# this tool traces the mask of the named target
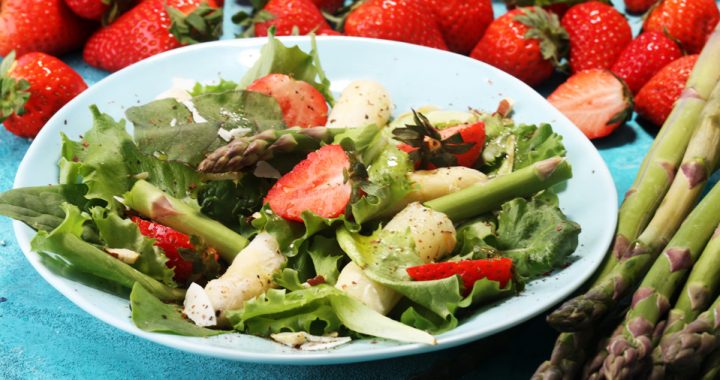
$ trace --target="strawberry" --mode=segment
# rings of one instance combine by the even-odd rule
[[[657,73],[644,85],[635,98],[635,109],[638,115],[648,120],[657,126],[662,126],[665,121],[672,110],[674,103],[680,96],[683,90],[698,57],[698,55],[690,55],[677,59],[663,68]]]
[[[106,24],[108,24],[115,20],[119,14],[125,11],[134,5],[135,0],[65,0],[65,2],[72,11],[77,15],[85,19],[98,21],[102,21]]]
[[[0,64],[0,120],[9,131],[19,136],[31,138],[35,137],[48,120],[64,105],[88,87],[81,76],[63,62],[56,58],[43,53],[27,53],[15,61],[15,54],[11,52]]]
[[[287,220],[302,221],[302,212],[310,211],[323,218],[333,218],[343,215],[351,197],[352,189],[350,182],[345,180],[345,176],[350,168],[350,162],[347,155],[340,145],[326,145],[309,155],[289,172],[280,178],[268,192],[265,201],[276,214]]]
[[[121,16],[113,23],[101,29],[91,37],[85,46],[83,56],[86,62],[93,66],[110,71],[115,71],[148,57],[184,45],[218,38],[221,31],[222,13],[214,0],[145,0]]]
[[[455,52],[466,55],[470,52],[480,39],[489,25],[493,20],[493,10],[491,0],[424,0],[433,13],[437,22],[443,37],[449,49]]]
[[[472,51],[471,57],[492,65],[514,76],[530,85],[536,85],[548,78],[563,57],[566,46],[567,34],[559,24],[557,16],[537,7],[526,7],[512,10],[492,22],[479,42]]]
[[[299,126],[305,128],[310,127],[323,126],[327,123],[328,108],[327,104],[322,94],[311,85],[303,81],[295,80],[288,76],[283,74],[271,74],[256,80],[247,87],[247,90],[262,93],[275,98],[280,106],[285,123],[288,127]]]
[[[627,46],[620,55],[618,59],[612,67],[611,71],[624,80],[628,87],[634,94],[638,92],[643,85],[660,69],[683,55],[677,44],[671,39],[662,33],[653,31],[642,33]]]
[[[479,122],[471,124],[465,124],[438,130],[432,126],[426,117],[422,114],[414,113],[415,124],[393,130],[393,134],[402,142],[397,147],[409,154],[411,159],[416,162],[416,168],[434,169],[438,167],[457,166],[473,167],[480,156],[486,139],[485,126],[483,122]]]
[[[470,292],[475,282],[482,279],[486,279],[499,282],[502,289],[512,280],[512,260],[508,258],[492,259],[464,260],[454,262],[450,261],[446,262],[432,263],[406,268],[406,271],[411,278],[416,281],[428,281],[446,278],[456,275],[461,276],[466,294]]]
[[[654,5],[659,0],[625,0],[624,2],[627,13],[636,14],[640,14],[644,13]]]
[[[332,14],[339,10],[344,4],[344,0],[311,0],[316,6],[318,8],[322,11],[324,11]]]
[[[683,48],[690,54],[695,54],[700,52],[710,34],[714,29],[720,18],[717,3],[713,0],[662,0],[649,13],[643,25],[643,31],[665,31],[680,43]]]
[[[548,101],[572,121],[588,138],[592,139],[607,136],[620,125],[630,116],[632,109],[632,102],[631,95],[623,82],[608,70],[594,69],[577,72],[562,84],[548,97]]]
[[[368,0],[358,6],[348,15],[344,25],[346,35],[400,41],[446,50],[447,46],[443,39],[442,34],[431,12],[427,7],[425,3],[417,0]]]
[[[255,17],[254,26],[255,36],[262,37],[268,35],[268,29],[274,26],[276,35],[280,36],[297,34],[304,35],[314,32],[318,33],[332,30],[319,9],[311,0],[270,0],[259,14]]]
[[[150,238],[155,239],[154,245],[162,249],[168,260],[165,265],[174,270],[175,274],[174,279],[180,282],[184,282],[190,277],[193,272],[193,266],[192,261],[187,260],[180,255],[180,250],[185,250],[194,251],[195,247],[190,243],[190,237],[169,227],[142,219],[138,217],[132,217],[131,219],[138,227],[142,235]]]
[[[624,16],[611,6],[601,2],[593,1],[572,6],[563,17],[561,21],[562,26],[566,29],[570,39],[570,55],[569,60],[572,73],[590,69],[610,69],[622,52],[632,39],[632,35],[630,27]]]
[[[2,0],[0,4],[0,56],[5,56],[14,50],[18,56],[31,52],[44,52],[50,54],[62,54],[81,47],[93,29],[93,23],[81,19],[72,12],[62,0]]]

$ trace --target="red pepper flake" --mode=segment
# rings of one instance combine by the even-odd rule
[[[310,286],[314,286],[325,283],[325,280],[323,276],[319,275],[315,277],[307,280],[307,282]]]

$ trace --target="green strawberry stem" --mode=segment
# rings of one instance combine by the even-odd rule
[[[548,316],[547,320],[552,326],[561,331],[570,332],[590,327],[592,323],[602,317],[621,298],[640,281],[663,246],[670,238],[697,200],[710,173],[715,169],[720,158],[720,85],[712,91],[711,98],[701,115],[699,128],[693,133],[679,170],[672,181],[663,201],[656,210],[652,219],[640,235],[620,257],[617,263],[609,274],[602,278],[586,293],[568,301]],[[643,182],[650,181],[650,170],[656,166],[648,164]],[[667,183],[672,178],[670,170],[664,172],[662,182]]]
[[[218,250],[219,254],[226,262],[231,263],[236,255],[248,244],[248,240],[218,222],[203,215],[199,211],[177,199],[166,194],[153,185],[143,180],[138,180],[125,196],[124,201],[125,205],[145,217],[172,228],[183,233],[200,237],[208,245]]]
[[[199,171],[209,173],[215,173],[236,172],[254,166],[257,162],[270,160],[280,153],[309,153],[318,149],[324,144],[332,142],[335,136],[347,131],[341,128],[334,128],[316,127],[314,128],[293,128],[282,130],[267,130],[251,136],[236,138],[208,155],[198,166]]]
[[[30,86],[29,82],[24,79],[15,79],[8,74],[15,63],[15,52],[11,51],[0,63],[0,122],[2,122],[7,118],[14,114],[20,115],[24,113],[24,107],[30,96],[29,90]]]
[[[485,213],[494,209],[504,202],[519,197],[526,197],[548,188],[572,177],[571,165],[562,157],[552,157],[511,173],[498,176],[486,182],[478,184],[424,203],[426,207],[445,213],[451,220],[458,221]]]
[[[169,29],[170,33],[174,35],[180,44],[185,45],[218,40],[222,33],[223,16],[223,12],[222,8],[211,8],[206,2],[202,2],[198,7],[189,14],[185,14],[181,11],[170,6],[166,6],[166,10],[171,20],[171,24]]]

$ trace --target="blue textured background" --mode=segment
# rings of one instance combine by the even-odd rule
[[[471,344],[439,352],[389,360],[348,365],[298,367],[241,363],[204,357],[179,351],[145,341],[109,326],[82,311],[47,284],[26,261],[17,244],[8,219],[0,217],[0,379],[67,378],[148,378],[197,379],[201,378],[328,379],[362,378],[367,379],[404,378],[426,379],[445,378],[485,378],[528,379],[539,363],[549,356],[556,335],[543,321],[543,315],[507,331]],[[619,194],[624,194],[634,178],[638,166],[652,141],[653,127],[644,127],[632,121],[608,138],[596,141],[596,145],[610,168]],[[31,142],[17,137],[0,127],[0,191],[10,189],[19,163]],[[107,73],[86,66],[77,54],[62,58],[83,75],[89,86],[103,78]],[[237,7],[232,0],[226,0],[226,15],[231,15]],[[637,31],[641,19],[630,17],[633,29]],[[505,12],[504,6],[496,2],[495,15]],[[232,27],[228,27],[227,37],[233,36]],[[547,93],[553,86],[549,85],[540,92]],[[590,202],[594,194],[587,194]]]

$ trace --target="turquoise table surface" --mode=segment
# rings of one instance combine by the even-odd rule
[[[9,219],[0,217],[0,379],[60,379],[93,378],[114,379],[137,378],[199,379],[222,378],[273,379],[345,379],[354,378],[373,379],[398,378],[431,379],[447,378],[528,379],[539,363],[549,357],[556,333],[544,323],[544,314],[500,334],[466,345],[438,352],[389,360],[347,365],[297,367],[233,362],[186,353],[143,340],[109,326],[82,311],[45,282],[26,261],[16,242]],[[650,145],[656,128],[641,125],[633,120],[609,137],[595,142],[612,173],[619,194],[624,194],[634,178],[638,166]],[[16,137],[0,127],[0,191],[11,189],[18,165],[32,141]],[[90,86],[108,74],[87,66],[77,54],[62,58],[80,72]],[[226,16],[232,14],[239,7],[231,0],[226,0]],[[641,21],[638,17],[630,17],[634,30],[638,29]],[[504,5],[495,3],[495,15],[504,13]],[[539,90],[546,94],[554,87],[552,83]],[[228,23],[226,39],[233,35],[233,27]],[[589,201],[602,194],[588,194]],[[555,85],[562,78],[554,78]]]

